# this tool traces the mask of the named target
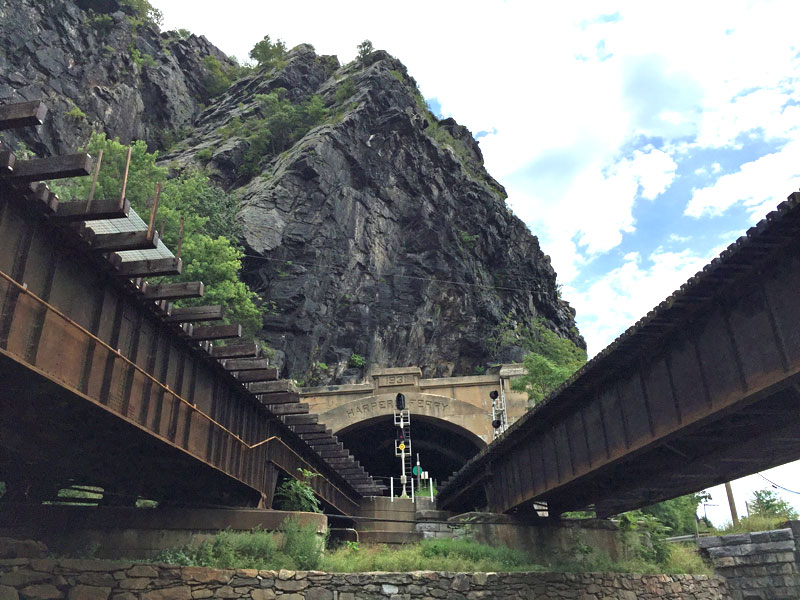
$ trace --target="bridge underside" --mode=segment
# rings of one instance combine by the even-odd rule
[[[163,439],[132,423],[124,420],[110,410],[68,390],[0,352],[0,481],[5,481],[8,489],[3,501],[36,503],[53,499],[59,489],[74,485],[102,487],[105,491],[103,503],[131,505],[139,496],[172,505],[201,505],[256,506],[261,497],[259,492]]]

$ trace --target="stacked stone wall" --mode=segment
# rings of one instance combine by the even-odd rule
[[[798,563],[798,545],[792,527],[777,530],[702,538],[697,542],[700,548],[711,560],[717,574],[726,579],[730,595],[733,600],[771,600],[800,598],[800,567]]]
[[[205,568],[90,560],[17,558],[0,560],[0,600],[189,600],[210,598],[253,600],[407,600],[429,598],[453,600],[506,599],[564,599],[597,600],[608,598],[627,600],[712,600],[728,598],[723,580],[714,577],[682,575],[523,573],[453,573],[431,572],[338,574],[296,571],[217,570]]]

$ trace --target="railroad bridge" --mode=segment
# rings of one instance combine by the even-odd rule
[[[56,500],[60,488],[102,487],[104,504],[131,505],[141,497],[175,505],[271,506],[278,476],[296,477],[300,468],[317,473],[310,483],[329,511],[354,515],[364,494],[375,495],[383,491],[308,409],[291,381],[279,381],[255,342],[239,342],[241,325],[215,323],[225,318],[221,306],[176,308],[172,300],[203,296],[203,282],[163,283],[154,278],[181,274],[180,249],[175,255],[160,241],[155,227],[159,190],[155,188],[148,225],[135,213],[125,196],[125,180],[119,199],[93,199],[94,184],[86,199],[63,203],[42,180],[98,174],[101,162],[83,154],[19,161],[10,148],[0,146],[0,479],[8,486],[3,502],[33,503]],[[41,101],[0,106],[0,129],[39,125],[47,112]]]
[[[102,486],[107,503],[128,504],[143,496],[167,504],[270,505],[278,476],[296,476],[299,467],[319,474],[310,483],[330,513],[357,514],[364,496],[385,492],[345,447],[352,447],[366,463],[394,438],[388,416],[395,393],[404,392],[412,412],[414,449],[431,453],[430,462],[457,467],[467,454],[473,456],[439,489],[438,506],[455,511],[486,505],[495,512],[526,512],[537,516],[545,502],[549,516],[591,506],[603,517],[670,498],[800,458],[800,193],[796,193],[532,410],[523,413],[524,400],[507,390],[514,367],[506,365],[484,377],[424,380],[416,368],[375,371],[365,384],[299,391],[291,381],[280,381],[254,342],[229,342],[242,334],[237,324],[213,324],[224,318],[219,306],[176,308],[170,300],[203,296],[202,282],[154,283],[156,277],[181,273],[181,258],[163,245],[154,229],[159,195],[155,192],[148,226],[131,208],[123,191],[119,198],[61,203],[42,180],[92,174],[92,159],[84,154],[19,161],[10,149],[0,145],[0,479],[9,485],[3,501],[38,502],[51,500],[59,488],[80,485]],[[46,108],[39,102],[0,106],[0,129],[40,124]],[[489,445],[488,393],[498,387],[505,395],[513,425]]]
[[[547,502],[549,515],[593,506],[601,518],[722,483],[800,458],[800,193],[794,193],[684,285],[595,357],[558,390],[518,420],[500,438],[472,459],[440,489],[439,505],[452,510],[487,505],[495,512],[526,512],[538,515],[537,503]]]
[[[413,454],[419,453],[424,466],[436,480],[442,480],[462,466],[495,438],[496,430],[492,425],[492,404],[490,393],[494,391],[504,400],[508,424],[512,423],[526,412],[528,406],[527,395],[510,389],[511,378],[524,373],[521,365],[509,364],[490,368],[485,375],[428,379],[422,379],[420,367],[376,369],[369,373],[364,383],[307,388],[301,391],[302,399],[327,425],[370,473],[377,476],[399,475],[399,469],[393,447],[395,433],[392,418],[397,393],[403,393],[411,416],[411,431]]]

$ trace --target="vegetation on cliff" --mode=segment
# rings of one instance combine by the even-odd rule
[[[238,278],[241,269],[242,251],[233,241],[238,238],[238,228],[235,217],[236,206],[224,192],[209,183],[208,177],[200,171],[187,171],[172,179],[167,178],[167,168],[156,165],[157,153],[148,152],[144,142],[139,141],[132,143],[131,164],[125,193],[134,209],[145,219],[149,216],[156,183],[163,182],[158,211],[157,222],[163,233],[163,240],[173,251],[177,248],[181,216],[185,219],[182,256],[185,265],[181,274],[169,279],[176,281],[203,281],[205,285],[205,298],[184,301],[185,305],[200,304],[221,304],[226,307],[228,322],[241,323],[245,331],[251,335],[260,330],[262,311],[257,305],[258,297]],[[107,139],[105,135],[94,133],[85,150],[96,157],[103,150],[102,167],[98,178],[95,199],[114,198],[120,195],[127,151],[127,147],[114,140]],[[63,201],[87,198],[92,178],[80,178],[53,185]]]

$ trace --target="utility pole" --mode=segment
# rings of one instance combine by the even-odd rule
[[[733,526],[739,526],[739,520],[734,500],[732,489],[730,482],[725,482],[725,488],[726,492],[731,513],[732,520]]]

